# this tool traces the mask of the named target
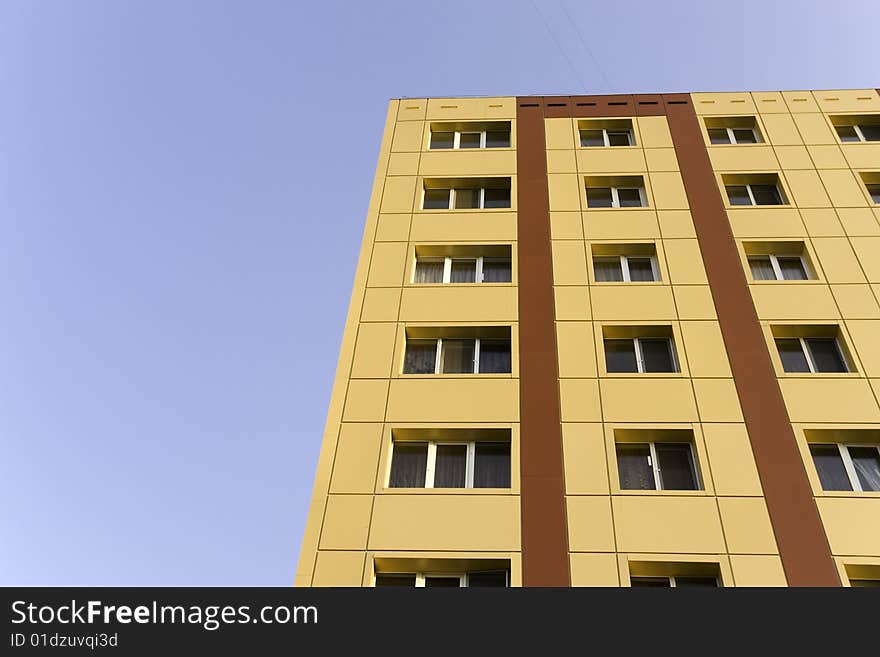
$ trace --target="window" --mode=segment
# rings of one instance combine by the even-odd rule
[[[805,263],[800,255],[779,255],[769,254],[767,255],[756,255],[748,256],[748,261],[752,275],[755,280],[805,280],[809,279]]]
[[[860,176],[873,203],[876,204],[880,204],[880,172],[861,172]]]
[[[403,374],[468,374],[511,373],[511,344],[508,331],[498,331],[503,327],[492,327],[485,331],[487,337],[460,337],[460,331],[451,331],[446,337],[407,337],[403,370]],[[506,333],[507,337],[500,337],[501,333]]]
[[[763,142],[755,116],[741,116],[739,117],[705,117],[704,120],[710,144],[715,145],[730,145],[757,144]]]
[[[435,123],[431,125],[430,149],[468,149],[509,148],[511,144],[511,131],[510,122],[488,122],[486,123]]]
[[[421,442],[394,440],[388,488],[511,488],[511,474],[510,443],[509,439],[500,442],[481,440],[468,442],[435,440]],[[450,430],[445,434],[453,440],[456,436],[456,430]],[[483,432],[489,435],[499,434],[501,430]],[[408,434],[418,436],[418,430],[413,430]]]
[[[467,179],[439,181],[426,179],[422,205],[423,209],[478,209],[511,208],[511,193],[510,178],[495,178],[491,179]]]
[[[848,143],[854,143],[880,141],[880,115],[842,115],[840,116],[832,116],[831,120],[837,134],[841,142]]]
[[[652,442],[616,442],[616,451],[620,489],[625,490],[700,490],[702,487],[700,483],[691,442],[677,442],[656,441]],[[652,434],[655,432],[642,430],[632,430],[632,434]],[[681,430],[673,430],[679,439],[689,432]]]
[[[511,262],[510,257],[488,257],[484,256],[468,257],[435,257],[427,256],[421,257],[417,255],[413,277],[413,283],[419,284],[460,283],[511,283]]]
[[[688,587],[709,587],[716,588],[719,586],[717,577],[703,576],[678,576],[658,577],[630,577],[631,587],[661,587],[665,588]]]
[[[599,256],[593,255],[594,276],[597,282],[654,282],[660,279],[655,257],[651,256]]]
[[[730,205],[748,205],[752,206],[765,205],[782,205],[783,201],[777,185],[773,184],[747,184],[745,185],[726,185],[725,187]]]
[[[614,178],[590,177],[586,179],[586,195],[588,208],[609,208],[646,207],[647,203],[643,180],[641,177]],[[611,184],[618,181],[622,184]]]
[[[635,146],[635,140],[632,122],[630,119],[591,119],[578,121],[579,140],[582,147],[608,147]]]
[[[463,573],[427,573],[423,572],[413,573],[377,573],[375,583],[376,587],[397,586],[414,588],[433,587],[461,588],[472,587],[509,587],[509,570],[497,570],[495,571],[475,571]]]
[[[848,372],[847,363],[836,337],[776,337],[775,342],[785,373],[831,373]]]
[[[866,183],[866,187],[870,196],[874,204],[880,204],[880,183]]]
[[[843,491],[872,492],[880,491],[880,446],[875,445],[831,443],[833,444],[811,444],[809,448],[823,491]]]
[[[604,341],[606,368],[607,373],[642,373],[679,372],[671,338],[661,337],[609,338],[605,336]]]

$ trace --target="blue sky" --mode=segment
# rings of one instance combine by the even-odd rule
[[[388,99],[394,97],[870,87],[880,86],[874,2],[599,2],[566,0],[487,2],[225,2],[5,0],[0,6],[0,513],[0,585],[283,585],[292,584]]]

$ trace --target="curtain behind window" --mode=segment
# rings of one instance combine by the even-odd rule
[[[608,258],[602,257],[593,259],[595,277],[597,282],[620,282],[624,280],[619,257]]]
[[[650,449],[648,444],[624,443],[618,443],[616,448],[620,487],[625,490],[652,490],[656,488],[653,469],[649,462],[650,456]]]
[[[403,442],[394,442],[389,487],[416,488],[423,488],[425,484],[425,479],[427,464],[427,443]]]
[[[851,491],[852,487],[841,457],[837,445],[810,445],[810,450],[823,490],[830,491]]]
[[[436,445],[436,459],[434,473],[434,488],[464,488],[466,484],[467,444],[457,445]]]
[[[511,344],[509,340],[497,339],[482,339],[480,345],[480,350],[479,373],[511,373]]]
[[[510,443],[476,442],[475,449],[473,484],[474,488],[509,488],[511,476],[510,451]]]
[[[415,272],[414,282],[419,284],[436,283],[443,283],[444,264],[444,260],[428,260],[418,259]]]
[[[415,340],[407,340],[405,357],[404,362],[404,373],[411,374],[431,374],[435,373],[435,368],[437,341],[433,339],[427,340],[413,339]]]
[[[855,470],[863,491],[880,491],[880,453],[876,447],[856,447],[850,446],[848,449]]]
[[[509,259],[495,258],[484,258],[483,265],[483,282],[511,282],[511,262]]]

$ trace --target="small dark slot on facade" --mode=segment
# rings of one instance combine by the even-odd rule
[[[547,103],[547,107],[564,107],[568,105],[565,103]]]
[[[596,106],[596,103],[594,102],[580,102],[575,104],[577,105],[575,106]]]
[[[623,101],[613,101],[608,103],[609,106],[623,106],[628,104],[627,102]]]
[[[522,103],[521,102],[520,107],[537,107],[540,105],[537,103]]]
[[[671,101],[667,101],[667,104],[683,105],[687,104],[687,101],[677,100],[669,100]]]
[[[656,101],[638,101],[639,106],[640,105],[656,105],[659,103]]]

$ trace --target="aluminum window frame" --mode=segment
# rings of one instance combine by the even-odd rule
[[[606,148],[629,147],[635,146],[634,132],[632,128],[619,129],[597,128],[578,128],[578,139],[580,148]],[[598,131],[601,130],[603,138],[603,146],[585,146],[582,142],[581,132],[590,131]],[[609,132],[614,133],[626,133],[628,142],[626,146],[610,144]]]
[[[657,337],[643,336],[632,338],[635,347],[635,351],[638,374],[678,373],[680,372],[680,367],[675,350],[673,337]],[[674,369],[669,372],[647,372],[645,369],[644,357],[640,341],[644,339],[654,340],[661,339],[666,340],[671,359],[672,366]]]
[[[619,197],[619,190],[639,190],[640,206],[636,206],[643,208],[648,207],[646,193],[644,185],[636,187],[622,186],[594,187],[585,186],[584,190],[585,198],[587,201],[587,210],[604,210],[609,209],[604,207],[590,207],[587,195],[588,190],[593,189],[609,189],[612,197],[612,203],[611,208],[621,209]],[[623,209],[632,209],[634,206],[624,206]]]
[[[867,124],[851,123],[843,123],[839,124],[834,124],[835,133],[840,143],[844,144],[861,143],[872,143],[878,140],[868,140],[864,135],[862,129],[862,125],[876,125],[871,123]],[[842,138],[837,129],[840,127],[848,127],[853,129],[857,137],[857,142],[850,141],[846,141]]]
[[[880,445],[845,443],[810,443],[808,447],[824,445],[833,445],[837,447],[847,475],[849,479],[852,491],[826,491],[823,486],[822,491],[831,493],[850,492],[860,492],[875,493],[880,491],[864,490],[859,479],[849,451],[850,447],[864,448],[865,447],[873,447],[878,453],[878,457],[880,457]],[[818,477],[819,475],[819,469],[816,465],[815,460],[811,452],[811,459]],[[820,481],[821,488],[821,477],[819,477]]]
[[[767,254],[758,253],[747,254],[746,258],[752,280],[761,282],[766,279],[759,279],[755,278],[751,268],[750,258],[769,257],[776,281],[783,281],[792,280],[797,281],[802,279],[788,279],[784,278],[781,267],[778,262],[778,258],[796,258],[800,260],[803,269],[807,276],[806,280],[815,280],[812,276],[812,272],[803,254],[791,253]]]
[[[781,339],[797,339],[804,355],[809,369],[809,374],[838,374],[851,373],[852,370],[841,346],[839,337],[819,336],[813,336],[801,337],[799,336],[794,338],[778,338]],[[844,372],[825,372],[817,370],[812,353],[806,340],[812,337],[817,337],[821,339],[833,339],[839,356],[845,368]],[[807,374],[802,372],[784,372],[787,374]],[[777,345],[777,355],[779,350]],[[780,362],[782,360],[780,355]]]
[[[698,465],[697,454],[692,440],[685,443],[682,441],[669,441],[670,444],[687,444],[688,445],[695,481],[695,488],[691,489],[669,489],[664,486],[656,449],[658,442],[662,444],[665,441],[648,441],[647,443],[643,442],[615,442],[615,450],[618,445],[643,445],[647,444],[649,448],[649,465],[652,469],[655,487],[651,490],[660,491],[675,491],[686,490],[701,491],[705,490]],[[622,490],[644,490],[642,489],[621,489]],[[620,475],[618,471],[618,480]]]
[[[436,148],[432,147],[433,138],[434,131],[431,131],[431,135],[429,138],[429,150],[479,150],[491,148],[493,149],[510,148],[512,146],[500,147],[487,147],[487,132],[503,132],[503,130],[460,130],[450,131],[446,130],[441,132],[453,132],[453,144],[452,149]],[[460,144],[462,134],[480,134],[480,145],[476,148],[461,148]],[[507,131],[508,137],[508,142],[511,142],[511,137],[512,129]]]
[[[727,132],[729,142],[726,144],[711,144],[711,137],[710,140],[710,145],[757,145],[762,143],[757,129],[754,127],[737,127],[711,128],[712,129],[725,129]],[[754,138],[754,142],[744,142],[740,143],[736,138],[734,130],[749,130]],[[710,128],[706,128],[708,132]]]
[[[426,578],[435,577],[451,579],[459,578],[459,588],[470,588],[469,575],[472,573],[464,572],[459,573],[423,571],[421,572],[410,573],[415,577],[415,581],[414,588],[425,588]],[[505,573],[505,587],[510,588],[510,569],[502,571]],[[376,577],[381,574],[396,575],[409,575],[409,573],[376,573]],[[500,568],[498,571],[490,571],[493,572],[501,572]],[[374,578],[374,588],[375,586],[375,576]]]

